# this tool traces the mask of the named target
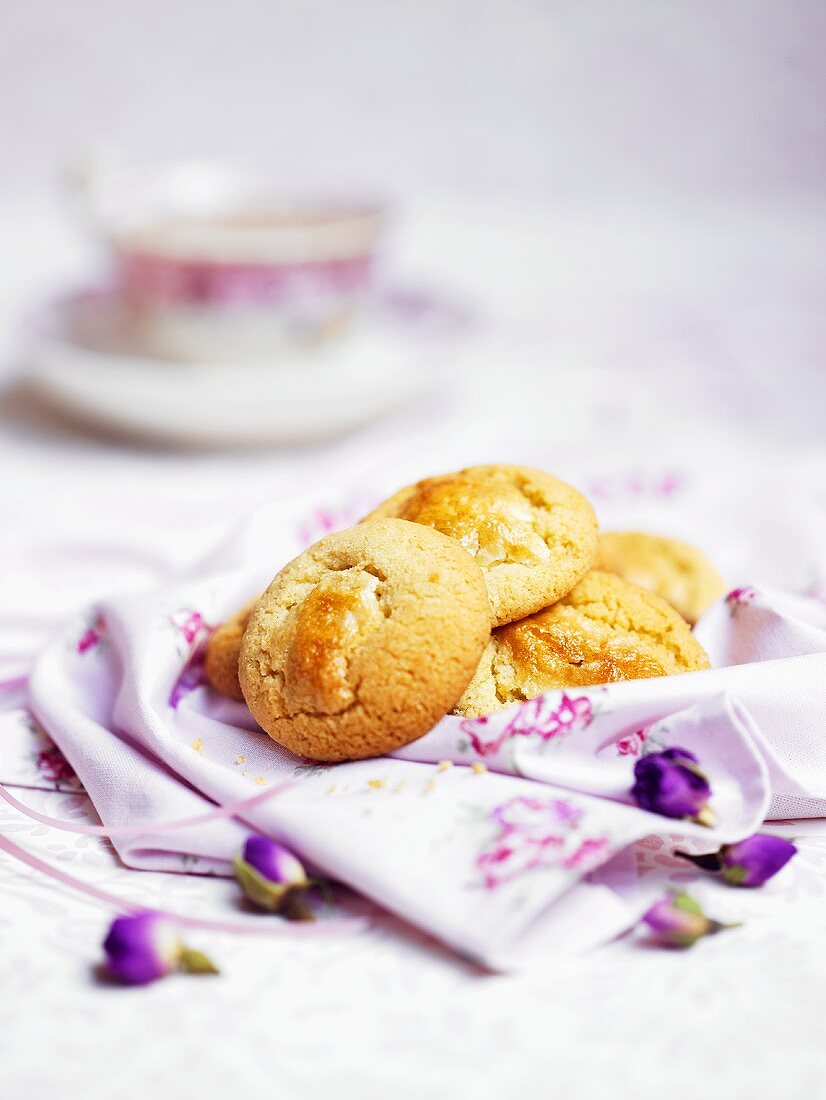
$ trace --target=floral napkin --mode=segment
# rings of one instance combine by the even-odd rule
[[[328,766],[308,763],[281,749],[258,729],[244,705],[217,696],[203,683],[203,650],[211,628],[266,585],[276,568],[317,536],[351,518],[299,504],[262,508],[216,555],[174,586],[99,603],[58,632],[36,662],[29,684],[29,707],[68,761],[64,782],[76,772],[106,826],[160,823],[156,832],[114,841],[124,863],[135,868],[225,874],[250,828],[274,835],[320,872],[354,889],[489,968],[521,965],[537,950],[573,950],[603,941],[626,927],[641,907],[626,855],[633,841],[652,834],[675,836],[709,848],[747,836],[768,820],[826,817],[826,743],[821,732],[826,703],[826,606],[816,600],[742,586],[714,605],[696,629],[714,665],[711,671],[549,694],[484,719],[444,718],[430,733],[387,758]],[[637,757],[674,744],[695,752],[711,782],[715,826],[669,820],[637,808],[629,796]],[[246,812],[244,820],[218,819],[185,831],[165,832],[161,825],[266,791],[287,778],[294,784]]]

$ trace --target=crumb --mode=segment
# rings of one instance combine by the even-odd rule
[[[331,785],[326,789],[325,794],[329,795],[333,793],[336,789],[336,785]]]
[[[436,785],[435,779],[431,778],[427,783],[424,789],[424,793],[428,793],[434,789]]]
[[[379,789],[383,788],[386,784],[386,778],[378,778],[374,779],[368,780],[368,786],[372,789]]]
[[[248,769],[244,769],[243,771],[242,769],[241,775],[245,777],[249,775],[249,771]]]
[[[396,793],[397,792],[401,791],[405,785],[405,780],[400,780],[393,789]]]
[[[254,778],[254,782],[259,785],[266,785],[267,781],[265,777],[260,775],[255,777]]]
[[[245,763],[246,759],[245,754],[239,754],[236,758],[235,762],[239,765]]]
[[[441,760],[438,764],[438,771],[443,772],[448,771],[453,765],[452,761],[448,760]]]
[[[471,769],[472,773],[477,775],[486,773],[488,769],[486,765],[482,762],[477,761],[471,765]]]
[[[195,750],[196,752],[201,753],[203,748],[203,740],[199,737],[191,742],[191,748]]]

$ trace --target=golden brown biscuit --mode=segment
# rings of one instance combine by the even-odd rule
[[[425,480],[398,491],[365,519],[393,516],[430,526],[458,540],[476,559],[486,578],[494,627],[517,620],[554,602],[567,593],[594,563],[598,525],[591,505],[576,489],[546,473],[526,467],[488,464]]]
[[[474,676],[455,712],[469,717],[490,713],[514,702],[533,698],[550,689],[578,687],[681,673],[710,667],[708,658],[683,619],[664,600],[612,574],[592,570],[563,600],[529,617],[495,631]]]
[[[257,599],[253,599],[214,631],[207,642],[204,669],[207,681],[217,692],[234,699],[243,700],[238,673],[238,665],[242,639]]]
[[[641,532],[612,532],[600,534],[595,568],[613,573],[656,594],[666,600],[692,625],[725,590],[725,582],[706,556],[690,545],[664,537]]]
[[[239,668],[241,687],[252,715],[274,740],[295,753],[322,761],[353,760],[387,753],[421,736],[456,704],[474,672],[489,635],[490,612],[483,575],[478,566],[456,541],[421,525],[389,518],[330,534],[297,557],[280,572],[256,605],[243,639]]]

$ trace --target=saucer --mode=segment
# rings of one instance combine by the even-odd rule
[[[195,447],[227,447],[310,442],[341,435],[417,399],[434,383],[443,344],[466,329],[470,317],[460,308],[414,292],[387,294],[353,332],[310,352],[300,352],[265,363],[184,363],[152,358],[133,352],[118,336],[116,299],[107,293],[86,292],[51,306],[36,320],[36,335],[29,347],[25,381],[38,394],[67,413],[89,424],[148,441]]]

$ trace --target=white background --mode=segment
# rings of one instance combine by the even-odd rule
[[[3,187],[42,187],[62,153],[93,143],[148,156],[218,155],[308,158],[329,168],[356,165],[368,179],[419,188],[471,190],[529,189],[550,197],[559,192],[638,196],[651,189],[679,196],[697,191],[729,195],[797,191],[822,194],[825,127],[822,49],[826,12],[818,0],[598,0],[583,5],[565,0],[223,0],[73,0],[4,0],[0,7],[0,108]]]

